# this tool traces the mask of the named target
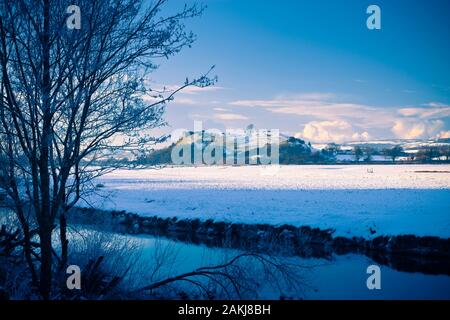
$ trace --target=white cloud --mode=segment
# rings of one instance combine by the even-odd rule
[[[222,112],[229,112],[230,110],[231,109],[217,107],[217,108],[212,109],[215,111]]]
[[[329,101],[329,100],[337,98],[336,94],[327,92],[309,92],[307,93],[303,93],[286,96],[280,96],[277,98],[282,99],[289,99],[313,101]]]
[[[433,104],[429,104],[428,107],[420,107],[402,108],[398,110],[399,114],[406,117],[417,117],[423,119],[438,119],[450,116],[450,106],[439,105]]]
[[[365,131],[361,133],[354,133],[352,136],[352,140],[355,141],[367,141],[371,139],[371,138],[370,134],[366,131]]]
[[[345,121],[338,121],[314,121],[307,123],[304,127],[302,132],[296,134],[297,137],[304,138],[313,142],[320,143],[335,142],[340,143],[351,140],[355,141],[368,140],[370,137],[369,133],[365,131],[363,132],[357,132],[349,122]]]
[[[196,94],[200,93],[213,92],[225,89],[224,87],[216,86],[199,87],[193,86],[191,86],[186,88],[181,91],[184,94]]]
[[[274,99],[270,100],[241,100],[230,103],[235,106],[248,107],[261,107],[273,113],[295,115],[303,118],[310,117],[316,118],[319,121],[325,121],[343,120],[355,123],[362,127],[385,127],[392,123],[392,112],[383,108],[379,108],[361,104],[351,103],[331,102],[318,99],[305,100],[291,99]],[[332,96],[330,94],[326,94],[327,98]],[[315,99],[321,96],[316,94]]]
[[[441,139],[450,139],[450,130],[448,131],[441,131],[438,135],[437,133],[436,138]]]
[[[198,103],[192,99],[188,98],[178,97],[176,97],[173,102],[173,103],[185,105],[194,105]]]
[[[431,103],[424,104],[424,106],[435,107],[448,107],[448,105],[438,102],[429,102]]]
[[[426,138],[434,136],[443,128],[444,124],[443,120],[427,120],[419,121],[415,119],[401,119],[396,121],[392,129],[392,131],[396,137],[404,139],[413,139]]]
[[[398,109],[398,114],[402,116],[400,119],[396,119],[395,124],[392,129],[392,132],[399,138],[411,139],[435,137],[441,134],[445,136],[447,132],[440,130],[444,129],[445,124],[443,119],[450,117],[450,106],[434,102],[432,102],[425,105],[425,107],[416,107],[402,108]]]
[[[436,136],[441,131],[445,132],[445,124],[444,120],[450,118],[450,106],[437,102],[433,102],[417,107],[376,107],[364,104],[339,102],[343,99],[332,94],[311,93],[313,94],[302,94],[290,97],[281,97],[265,100],[242,100],[231,102],[233,106],[250,107],[260,107],[270,112],[280,114],[296,115],[304,124],[304,129],[300,134],[303,138],[318,142],[361,140],[367,140],[370,135],[376,138],[387,138],[386,132],[390,132],[397,138],[428,138]],[[363,129],[355,129],[356,126]]]
[[[214,115],[214,118],[218,120],[228,121],[239,120],[246,120],[249,118],[240,114],[232,113],[220,113]]]

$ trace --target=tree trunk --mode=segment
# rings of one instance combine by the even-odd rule
[[[31,273],[33,286],[37,286],[39,282],[38,281],[36,270],[33,262],[31,252],[32,252],[30,235],[29,228],[28,224],[23,224],[22,227],[24,235],[24,251],[25,257]]]
[[[42,64],[43,68],[42,77],[42,89],[43,105],[42,103],[43,115],[42,132],[39,163],[41,200],[42,206],[40,214],[40,220],[39,227],[41,251],[40,284],[41,295],[44,300],[48,300],[51,294],[52,278],[52,240],[53,218],[51,213],[50,190],[49,156],[50,152],[52,132],[52,116],[50,102],[51,81],[50,78],[50,42],[49,38],[50,14],[50,9],[49,0],[43,0],[44,13],[43,18],[43,31],[41,36],[42,54]]]
[[[41,261],[40,270],[40,291],[41,295],[44,300],[49,300],[51,295],[52,279],[52,227],[46,221],[45,225],[41,225],[40,230]]]
[[[67,264],[68,256],[68,245],[69,241],[67,239],[67,224],[65,214],[63,211],[60,215],[60,231],[61,251],[61,256],[60,269],[64,268]]]

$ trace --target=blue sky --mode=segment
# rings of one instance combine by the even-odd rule
[[[201,120],[205,129],[245,128],[250,123],[259,128],[276,129],[316,142],[338,142],[373,139],[450,137],[450,10],[450,0],[415,1],[397,0],[290,0],[205,0],[207,8],[203,16],[187,22],[187,26],[198,36],[193,47],[166,61],[162,61],[159,70],[152,75],[153,82],[172,86],[182,83],[187,76],[194,77],[216,65],[215,73],[220,79],[215,87],[201,90],[189,90],[179,95],[167,108],[166,118],[170,126],[164,130],[168,132],[178,128],[192,129],[194,120]],[[366,8],[374,3],[381,8],[381,30],[368,30]],[[171,0],[167,7],[169,11],[182,6],[182,0]]]

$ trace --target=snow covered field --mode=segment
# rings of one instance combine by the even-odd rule
[[[335,235],[374,237],[380,235],[416,234],[450,238],[450,165],[402,165],[388,166],[319,165],[315,166],[282,166],[278,169],[252,166],[236,167],[183,167],[137,170],[119,170],[103,177],[97,181],[105,186],[88,199],[89,204],[102,209],[124,210],[146,216],[210,219],[246,223],[292,224],[297,226],[306,225],[314,227],[337,229]]]

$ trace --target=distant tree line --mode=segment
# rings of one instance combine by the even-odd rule
[[[449,161],[450,151],[450,147],[446,146],[434,147],[422,147],[416,152],[406,152],[402,146],[396,145],[390,148],[378,149],[368,146],[356,146],[349,150],[344,150],[339,144],[333,143],[326,145],[323,149],[319,150],[314,149],[310,144],[301,139],[291,137],[279,145],[279,163],[285,165],[324,163],[351,162],[388,162],[397,163],[400,158],[402,162],[408,162],[427,163],[439,161]],[[171,155],[174,144],[164,148],[153,150],[140,154],[131,160],[126,157],[119,159],[111,158],[107,160],[109,164],[115,162],[119,164],[132,164],[138,166],[145,166],[168,165],[172,164]],[[352,157],[346,160],[339,159],[338,155],[346,155]],[[248,164],[249,151],[247,151],[245,157]],[[383,156],[384,160],[377,159],[376,156]],[[195,148],[193,143],[192,148]]]

